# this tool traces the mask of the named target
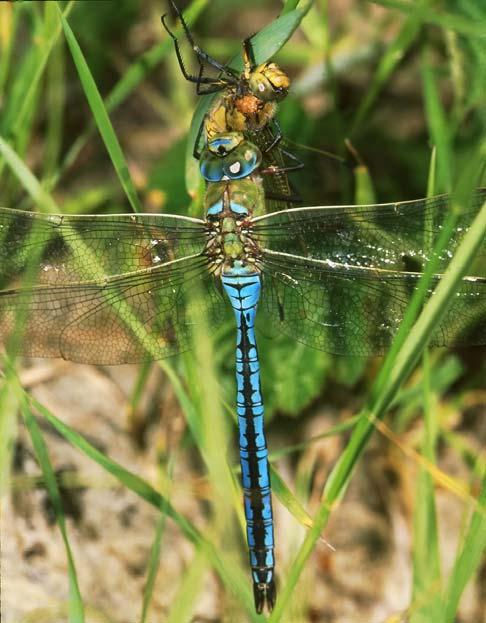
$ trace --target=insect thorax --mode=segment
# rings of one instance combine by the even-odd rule
[[[212,183],[208,185],[205,202],[206,208],[206,218],[208,226],[208,243],[206,249],[206,253],[216,274],[239,272],[259,272],[255,265],[258,255],[258,247],[251,237],[251,217],[263,212],[263,190],[260,178],[252,176],[243,180]]]

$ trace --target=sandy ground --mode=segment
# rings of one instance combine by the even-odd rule
[[[290,621],[333,623],[378,623],[406,621],[412,586],[411,567],[411,521],[417,465],[383,437],[377,434],[358,470],[343,503],[333,515],[324,537],[335,547],[335,553],[323,543],[317,547],[299,584],[297,605]],[[63,491],[69,536],[74,555],[88,622],[134,623],[139,622],[146,568],[158,513],[150,505],[127,490],[46,426],[42,427],[53,464],[66,482]],[[140,412],[155,414],[145,431],[145,449],[136,444],[127,419],[127,399],[137,375],[137,368],[129,366],[105,369],[55,362],[36,363],[21,373],[24,383],[38,400],[124,467],[157,486],[156,454],[167,447],[168,429],[181,431],[184,425],[168,383],[158,371],[152,371]],[[68,588],[65,550],[44,488],[34,485],[39,473],[26,432],[20,424],[10,496],[2,504],[2,619],[4,623],[68,621],[65,608]],[[149,621],[166,621],[185,571],[195,553],[172,521],[167,523],[163,539],[161,561]],[[203,482],[204,471],[189,450],[179,456],[175,469],[176,486],[172,494],[173,505],[204,531],[208,519]],[[279,460],[278,469],[293,491],[307,471],[313,474],[314,499],[307,505],[311,513],[325,479],[345,440],[337,436],[310,446],[299,463],[298,473],[291,459]],[[440,521],[442,558],[445,572],[449,572],[464,519],[464,503],[447,490],[438,489],[437,502]],[[213,571],[204,572],[199,593],[193,607],[193,621],[209,622],[233,620],[229,614],[234,606]],[[275,514],[278,564],[284,575],[304,535],[304,528],[276,501]],[[483,623],[485,602],[484,586],[480,579],[468,586],[462,601],[459,623]],[[343,416],[320,405],[301,429],[307,437],[323,432]],[[442,457],[442,468],[458,479],[469,476],[454,452],[447,450]],[[269,438],[274,450],[289,441],[282,436]]]

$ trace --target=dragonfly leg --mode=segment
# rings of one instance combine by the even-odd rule
[[[305,165],[299,158],[287,150],[280,147],[279,150],[281,156],[285,156],[292,164],[284,164],[284,166],[272,166],[260,170],[260,174],[269,174],[286,173],[303,169]],[[272,139],[269,144],[264,147],[262,151],[264,155],[268,154],[280,144],[283,137],[280,126],[275,119],[272,124],[275,131],[272,136]]]
[[[294,163],[281,166],[271,166],[266,169],[261,169],[259,174],[272,174],[285,173],[299,170],[303,169],[305,165],[301,160],[291,153],[281,148],[280,147],[280,152]]]
[[[181,12],[173,0],[168,0],[182,26],[185,36],[193,50],[200,66],[205,62],[212,66],[226,76],[225,80],[218,78],[202,77],[202,70],[199,76],[192,75],[187,72],[183,60],[178,40],[175,34],[171,31],[166,22],[166,15],[163,15],[161,19],[163,26],[173,41],[177,57],[180,67],[185,79],[198,85],[203,84],[211,85],[218,90],[230,83],[236,83],[237,79],[237,75],[232,69],[225,66],[205,52],[197,45]]]
[[[278,146],[282,139],[283,135],[279,124],[277,120],[273,118],[272,123],[272,133],[273,137],[271,141],[263,150],[264,154],[271,152],[274,148]],[[273,127],[276,130],[273,134]]]
[[[291,165],[280,167],[282,166],[271,166],[267,168],[262,169],[258,170],[261,175],[271,175],[275,174],[284,173],[300,170],[304,167],[304,164],[299,162],[298,164]]]
[[[214,83],[214,79],[210,78],[204,78],[197,76],[192,75],[187,72],[183,58],[180,49],[178,40],[175,34],[171,30],[166,22],[167,15],[165,14],[161,17],[161,21],[163,26],[173,41],[176,54],[179,65],[182,73],[184,77],[187,81],[192,82],[198,83],[204,81],[209,84]]]
[[[290,170],[299,170],[303,169],[305,165],[304,164],[300,159],[290,152],[286,150],[281,148],[280,150],[283,155],[284,155],[294,163],[293,165],[289,165],[287,168],[288,172]]]
[[[212,82],[205,82],[206,78],[203,77],[204,69],[204,63],[199,62],[200,67],[198,77],[196,84],[196,93],[198,96],[203,95],[207,95],[219,92],[228,86],[228,81],[224,79],[216,78],[211,78]],[[202,85],[206,84],[209,86],[203,87]]]
[[[201,151],[199,147],[201,140],[201,138],[204,132],[204,121],[203,121],[200,126],[197,133],[196,139],[194,143],[193,153],[193,157],[197,160],[199,160],[201,156]]]

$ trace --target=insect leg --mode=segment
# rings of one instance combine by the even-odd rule
[[[199,150],[199,146],[204,130],[204,119],[198,130],[196,138],[194,145],[193,153],[193,157],[197,160],[199,160],[201,155],[201,151]]]
[[[198,60],[199,64],[206,62],[227,76],[233,82],[237,76],[234,71],[220,63],[204,51],[197,45],[181,12],[174,1],[175,0],[169,0],[169,4],[170,4],[182,26],[184,33]],[[174,41],[176,47],[176,51],[179,59],[181,51],[177,52],[178,46],[177,40],[167,27],[166,22],[162,19],[164,26]],[[198,81],[201,83],[211,84],[218,81],[216,79],[208,78],[202,79],[202,78]],[[197,78],[193,76],[195,79],[189,81],[197,82]]]

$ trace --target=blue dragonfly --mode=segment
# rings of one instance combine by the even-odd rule
[[[286,148],[276,117],[278,103],[286,97],[291,81],[282,68],[272,61],[256,64],[251,37],[243,41],[243,68],[241,72],[221,63],[199,47],[175,2],[168,0],[200,67],[196,75],[187,71],[178,40],[163,15],[162,23],[172,40],[182,74],[186,80],[195,84],[197,95],[213,95],[195,141],[194,156],[200,160],[200,140],[207,146],[201,161],[201,172],[208,184],[221,183],[221,175],[234,181],[226,202],[232,222],[239,210],[237,173],[251,179],[253,166],[222,167],[221,157],[231,165],[240,158],[240,147],[233,155],[230,137],[239,135],[246,139],[250,163],[254,163],[258,152],[260,196],[247,201],[256,191],[257,185],[245,191],[244,215],[253,217],[251,229],[238,231],[233,224],[229,228],[236,242],[225,233],[220,260],[225,265],[220,276],[235,313],[238,333],[236,356],[241,468],[256,610],[260,612],[266,602],[270,610],[275,601],[272,512],[257,351],[254,330],[256,310],[262,287],[264,307],[279,319],[279,326],[300,340],[322,349],[357,354],[384,351],[402,316],[403,303],[415,288],[418,275],[407,271],[420,270],[428,258],[422,247],[431,243],[431,231],[442,226],[433,212],[443,215],[447,205],[446,197],[397,205],[397,211],[407,208],[409,218],[415,219],[415,249],[411,248],[402,231],[396,230],[399,220],[391,211],[393,206],[366,206],[358,213],[355,207],[319,210],[291,208],[300,202],[300,195],[294,189],[288,175],[303,167],[301,161]],[[224,202],[209,189],[206,202],[207,218],[224,213]],[[372,328],[359,328],[364,313],[372,316],[371,307],[377,304],[386,306],[386,318],[376,318]],[[345,312],[339,291],[347,295],[345,301],[353,307],[353,295],[362,313],[342,324]],[[342,278],[341,287],[324,277],[328,269],[337,269]],[[346,284],[346,273],[354,283],[362,278],[367,284],[368,294]],[[471,289],[470,302],[477,296],[484,298],[484,282],[470,278],[482,291]],[[389,283],[380,287],[376,300],[371,292],[380,278]],[[361,233],[350,232],[349,221],[360,222]],[[263,210],[267,213],[278,211],[280,216],[259,219]],[[476,196],[473,213],[485,197],[480,191]],[[259,263],[262,246],[266,249],[264,268]],[[310,284],[320,281],[327,295]],[[380,233],[388,242],[379,246]],[[483,341],[484,337],[472,335],[469,339]],[[208,157],[218,147],[221,153]],[[208,75],[208,69],[216,70],[216,75]],[[448,247],[443,260],[452,252]],[[235,243],[236,255],[230,255]],[[336,236],[332,244],[326,239]],[[464,231],[460,224],[456,233]]]
[[[65,216],[0,209],[0,340],[19,353],[36,357],[61,357],[72,361],[111,365],[165,358],[190,348],[197,318],[203,316],[207,327],[217,328],[231,307],[237,324],[236,364],[239,440],[247,530],[256,609],[272,608],[275,602],[274,544],[270,485],[255,327],[258,319],[310,346],[335,353],[362,356],[384,352],[390,344],[421,277],[422,268],[432,257],[433,244],[448,212],[450,198],[446,195],[406,202],[364,206],[325,206],[288,208],[266,213],[260,149],[239,133],[225,133],[210,140],[200,156],[200,171],[207,183],[204,218],[140,214]],[[453,303],[430,340],[432,346],[486,344],[486,277],[479,274],[464,277]],[[478,190],[459,219],[446,249],[435,259],[439,272],[445,268],[486,197],[486,189]],[[441,279],[440,272],[431,281],[428,297]],[[480,253],[486,256],[486,241]],[[424,249],[424,238],[432,243]]]
[[[431,281],[428,297],[440,281],[442,273],[486,197],[486,189],[478,190],[457,222],[446,249],[437,258],[431,250],[449,209],[449,196],[378,205],[294,207],[295,199],[287,174],[301,165],[282,148],[274,106],[288,91],[288,78],[273,62],[257,66],[252,61],[249,41],[244,45],[245,69],[241,75],[219,64],[214,66],[221,74],[218,78],[184,75],[195,82],[199,91],[221,94],[201,128],[202,143],[195,146],[201,174],[207,185],[202,218],[162,214],[78,216],[43,215],[0,208],[0,339],[15,352],[34,357],[58,357],[79,362],[111,365],[161,359],[190,349],[198,318],[210,329],[218,328],[232,308],[236,323],[236,371],[240,458],[249,551],[256,611],[273,608],[276,598],[273,519],[256,328],[259,321],[312,347],[334,353],[364,356],[383,353],[390,345],[427,262],[433,257],[438,272]],[[465,277],[447,314],[431,338],[432,346],[486,344],[486,276],[477,274]],[[206,62],[210,58],[193,45]],[[175,40],[181,68],[183,63]]]

